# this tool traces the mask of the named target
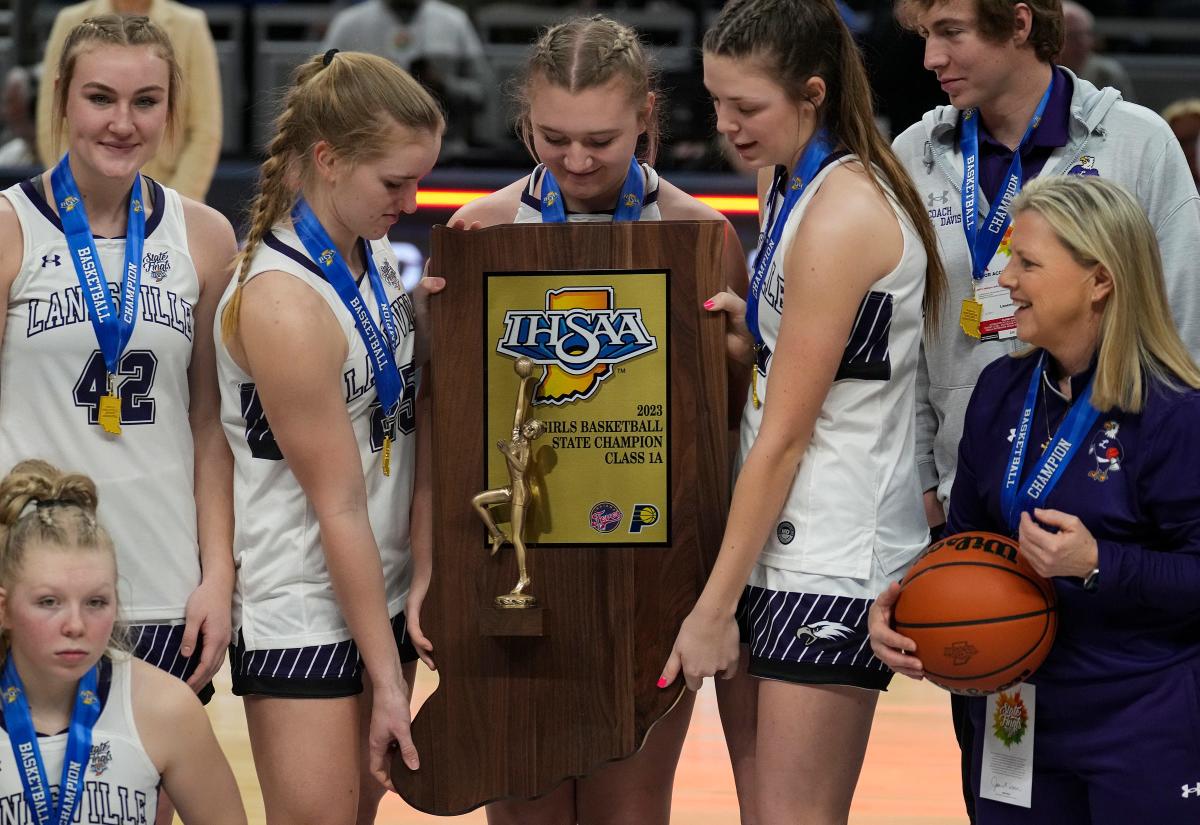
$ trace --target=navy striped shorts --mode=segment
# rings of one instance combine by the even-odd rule
[[[237,696],[254,695],[288,698],[335,698],[358,695],[363,691],[361,657],[353,639],[322,645],[294,648],[278,648],[247,651],[240,630],[230,649],[230,661],[232,677],[232,692]],[[419,656],[407,634],[405,616],[401,611],[390,623],[402,664],[415,661]]]
[[[185,624],[146,624],[126,626],[126,635],[132,655],[185,681],[193,674],[200,661],[200,647],[199,643],[190,657],[184,657],[180,651],[185,628]],[[214,694],[214,689],[210,680],[198,693],[200,700],[206,705]]]
[[[742,643],[750,647],[749,673],[754,676],[804,684],[837,684],[885,691],[894,673],[872,654],[867,627],[867,616],[873,599],[775,590],[749,585],[743,591],[736,615]]]

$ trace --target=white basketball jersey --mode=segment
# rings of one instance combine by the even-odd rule
[[[332,590],[315,513],[275,442],[251,377],[232,360],[220,334],[220,317],[236,286],[236,278],[219,303],[216,334],[223,425],[235,459],[235,561],[239,568],[234,604],[234,624],[241,629],[247,650],[299,647],[339,642],[351,637]],[[352,316],[310,257],[289,223],[275,226],[255,252],[247,279],[277,269],[301,280],[325,299],[344,333],[348,352],[343,368],[343,393],[358,445],[366,487],[369,518],[381,556],[390,616],[402,611],[410,577],[409,520],[413,484],[415,443],[414,309],[398,277],[395,257],[386,238],[369,244],[401,337],[394,355],[405,387],[399,404],[389,477],[382,474],[383,419],[370,358]],[[378,305],[368,278],[362,277],[359,290],[378,324]]]
[[[922,327],[922,305],[927,260],[925,250],[905,212],[892,201],[903,235],[903,256],[894,270],[874,283],[862,301],[834,381],[824,401],[788,497],[759,559],[763,565],[825,576],[869,579],[875,555],[886,572],[905,566],[925,545],[928,537],[915,458],[915,377]],[[815,176],[789,217],[758,299],[759,325],[767,352],[774,351],[782,317],[784,290],[783,263],[811,199],[834,167],[857,159],[849,154],[831,163]],[[757,436],[770,395],[773,356],[767,355],[766,376],[758,376],[758,393],[764,406],[756,409],[751,398],[744,407],[739,460],[743,462]],[[790,311],[804,317],[805,307],[795,305]]]
[[[194,338],[194,309],[199,299],[199,284],[188,247],[180,195],[147,179],[152,192],[142,264],[139,310],[133,333],[121,358],[115,386],[121,401],[121,435],[107,435],[97,422],[99,399],[106,391],[106,367],[59,219],[33,183],[27,180],[2,192],[14,207],[22,228],[24,260],[9,295],[0,364],[0,476],[23,458],[42,458],[63,469],[83,472],[96,481],[99,494],[98,519],[112,534],[118,556],[122,618],[138,624],[183,619],[187,598],[200,580],[193,473],[194,451],[190,426],[188,373]],[[95,238],[101,264],[112,295],[117,296],[124,267],[125,239]]]
[[[131,659],[122,656],[111,664],[111,684],[100,715],[92,731],[91,755],[84,773],[82,790],[74,821],[80,823],[120,823],[124,825],[152,825],[155,821],[160,775],[147,753],[136,729],[131,700]],[[7,729],[0,732],[0,824],[33,825],[37,820],[25,797],[20,767],[15,760]],[[38,736],[38,746],[42,756],[46,779],[51,784],[53,797],[57,799],[69,734],[63,732],[55,736]]]
[[[544,164],[539,164],[529,176],[527,185],[522,193],[514,223],[542,223],[540,190],[546,168]],[[640,166],[644,174],[644,191],[640,221],[662,220],[658,203],[659,187],[659,177],[656,171],[647,164],[641,162]],[[614,214],[610,211],[599,213],[567,213],[567,222],[611,222]]]

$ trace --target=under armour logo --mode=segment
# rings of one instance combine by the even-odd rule
[[[61,257],[57,254],[52,255],[43,255],[41,264],[42,268],[47,268],[52,262],[55,267],[61,266]]]
[[[927,203],[928,207],[932,208],[935,202],[945,205],[948,203],[949,195],[949,190],[944,190],[940,196],[940,197],[931,192],[927,195]]]
[[[1182,787],[1182,798],[1188,798],[1192,796],[1200,797],[1200,781],[1195,785],[1190,787],[1185,784]]]

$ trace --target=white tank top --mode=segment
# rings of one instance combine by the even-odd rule
[[[528,178],[527,185],[522,193],[514,223],[542,223],[541,209],[542,205],[540,193],[541,183],[545,173],[545,164],[538,164]],[[662,220],[658,203],[659,187],[659,177],[656,171],[646,163],[640,163],[645,176],[642,209],[639,220],[644,221]],[[611,222],[613,217],[612,211],[597,213],[567,213],[567,222]]]
[[[903,254],[896,268],[873,284],[860,306],[835,379],[825,399],[783,509],[775,521],[759,561],[767,566],[819,575],[865,579],[870,576],[873,554],[888,573],[906,565],[925,547],[928,537],[915,458],[915,375],[922,330],[922,308],[927,258],[919,237],[903,210],[891,201],[903,234]],[[773,352],[779,334],[784,292],[783,262],[811,199],[835,167],[858,159],[848,154],[819,171],[789,216],[759,298],[759,325],[766,347]],[[744,461],[758,433],[765,408],[769,404],[773,356],[768,356],[765,376],[758,377],[758,392],[763,406],[757,409],[749,398],[742,419],[740,461]],[[804,314],[804,306],[792,306],[790,312]]]
[[[303,647],[337,642],[352,638],[332,590],[314,510],[275,443],[251,377],[232,360],[220,334],[220,317],[236,286],[235,278],[220,301],[216,319],[217,357],[223,427],[234,454],[235,559],[238,569],[233,622],[242,632],[247,650]],[[343,388],[348,412],[358,444],[367,493],[368,514],[381,557],[390,617],[402,612],[410,576],[409,514],[412,497],[415,446],[414,309],[399,280],[396,259],[387,240],[370,242],[371,253],[380,272],[401,339],[394,355],[404,383],[389,476],[382,475],[382,418],[367,350],[351,315],[288,223],[275,226],[254,253],[247,280],[272,269],[287,273],[307,284],[325,300],[341,327],[347,343],[347,357],[343,367]],[[361,278],[360,291],[377,324],[378,306],[367,277]]]
[[[91,755],[84,773],[83,787],[74,821],[80,823],[119,823],[123,825],[153,825],[156,814],[160,775],[146,752],[135,725],[131,696],[131,659],[121,657],[111,663],[111,686],[92,733]],[[20,767],[15,760],[7,729],[0,731],[0,805],[0,824],[32,825],[37,821],[25,798]],[[38,736],[38,742],[47,779],[57,799],[68,735],[64,732],[53,736]]]
[[[23,458],[42,458],[63,469],[84,472],[96,482],[99,494],[98,520],[110,531],[117,550],[122,618],[138,624],[183,619],[187,598],[200,581],[193,473],[194,449],[188,415],[190,394],[187,374],[195,338],[194,309],[199,299],[199,284],[188,246],[181,199],[177,193],[149,180],[153,207],[147,221],[137,322],[120,362],[117,391],[122,400],[122,435],[107,435],[97,423],[98,399],[105,391],[106,369],[59,219],[30,180],[4,190],[20,221],[25,258],[9,294],[0,364],[0,476]],[[105,279],[116,296],[124,268],[125,239],[95,239]]]

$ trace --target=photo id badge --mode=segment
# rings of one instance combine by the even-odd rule
[[[1010,691],[1003,691],[987,696],[984,723],[985,738],[983,745],[980,793],[982,798],[1027,808],[1031,808],[1035,721],[1035,686],[1024,682]]]

